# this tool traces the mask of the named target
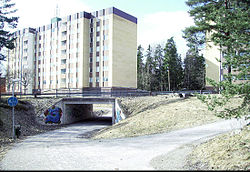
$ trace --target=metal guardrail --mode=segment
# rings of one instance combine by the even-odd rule
[[[152,92],[152,95],[161,95],[174,94],[174,93],[181,94],[179,93],[184,94],[214,94],[218,93],[212,90],[183,90],[181,91],[164,91],[156,92]]]
[[[90,96],[97,97],[107,96],[114,97],[120,97],[139,96],[148,96],[165,95],[177,93],[178,94],[196,94],[194,93],[203,94],[213,94],[217,93],[217,92],[209,90],[196,90],[176,91],[163,91],[153,92],[142,90],[137,90],[133,91],[129,90],[120,91],[122,90],[116,91],[82,91],[79,89],[66,89],[58,90],[54,89],[56,90],[42,90],[38,92],[33,92],[33,94],[21,94],[20,92],[16,92],[15,95],[25,96],[36,96],[34,97],[41,96],[53,96],[57,97],[64,96],[70,97],[74,95],[77,96],[86,97]],[[9,93],[2,93],[3,96],[10,96],[13,94]]]

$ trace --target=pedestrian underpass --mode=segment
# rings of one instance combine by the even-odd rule
[[[56,106],[61,108],[63,113],[61,120],[62,125],[63,124],[70,124],[75,122],[94,118],[96,117],[93,112],[93,104],[111,104],[112,106],[112,124],[114,124],[125,118],[125,116],[122,111],[116,98],[64,98],[55,104]]]

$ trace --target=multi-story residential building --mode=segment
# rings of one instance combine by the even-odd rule
[[[215,46],[213,42],[206,42],[206,46],[204,54],[204,56],[206,63],[206,77],[214,80],[217,82],[222,81],[223,77],[222,72],[223,72],[222,68],[222,64],[219,60],[223,59],[222,58],[222,55],[220,49],[220,47],[216,46]],[[208,89],[212,88],[212,84],[211,86],[207,81],[206,84],[206,88]]]
[[[204,54],[204,56],[206,63],[206,77],[212,79],[217,82],[221,82],[221,81],[225,80],[224,76],[222,75],[227,74],[228,74],[228,69],[222,66],[222,64],[225,60],[223,56],[223,54],[220,47],[217,45],[216,45],[211,41],[209,39],[211,33],[206,35],[207,39],[206,46]],[[239,80],[233,79],[233,83],[237,83],[235,84],[242,83],[250,81],[248,80],[249,76],[245,76]],[[206,83],[206,88],[209,89],[213,88],[212,85],[207,82]],[[235,74],[238,73],[232,70],[231,73],[233,74]],[[247,63],[246,65],[248,65]]]
[[[16,41],[15,39],[16,48],[9,53],[8,62],[9,69],[16,71],[16,78],[23,78],[25,70],[30,72],[32,77],[29,79],[30,83],[28,87],[28,93],[32,93],[32,89],[40,89],[44,90],[66,88],[78,88],[82,89],[89,88],[110,88],[133,89],[137,88],[137,62],[136,58],[137,46],[137,18],[134,17],[116,8],[113,7],[93,12],[94,13],[81,12],[61,18],[56,17],[51,20],[51,24],[39,27],[35,29],[29,28],[16,32]],[[23,87],[19,85],[16,89],[22,91]]]

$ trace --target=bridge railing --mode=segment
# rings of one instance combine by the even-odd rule
[[[138,96],[147,96],[166,95],[176,93],[195,94],[195,93],[202,94],[212,94],[216,93],[216,92],[209,90],[196,90],[176,91],[163,91],[153,92],[142,90],[122,90],[102,91],[98,91],[94,90],[90,91],[82,91],[81,89],[77,89],[73,88],[69,89],[68,88],[66,89],[60,89],[40,90],[36,90],[31,94],[27,94],[15,93],[15,95],[26,96],[33,96],[38,97],[36,96],[43,97],[65,97],[65,96],[69,97],[73,96],[86,97],[119,97]],[[11,93],[2,93],[3,96],[11,96]]]
[[[183,90],[181,91],[164,91],[152,92],[152,95],[164,95],[176,93],[179,94],[179,93],[184,94],[182,93],[187,94],[214,94],[218,93],[212,90]]]

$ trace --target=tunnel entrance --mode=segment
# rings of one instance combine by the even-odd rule
[[[110,104],[93,104],[92,114],[91,118],[85,119],[79,122],[84,123],[94,123],[94,125],[112,125],[112,105]]]
[[[62,120],[62,124],[69,124],[74,123],[78,121],[89,120],[104,120],[110,121],[111,118],[111,124],[115,124],[116,110],[116,102],[114,98],[63,98],[58,104],[62,109],[63,113]]]

